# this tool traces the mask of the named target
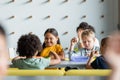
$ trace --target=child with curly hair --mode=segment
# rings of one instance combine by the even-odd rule
[[[42,50],[42,45],[39,38],[35,35],[31,34],[26,34],[28,35],[22,35],[19,40],[18,43],[17,47],[17,51],[19,55],[20,56],[16,57],[12,60],[13,66],[14,67],[16,67],[20,69],[43,69],[49,66],[50,65],[52,65],[59,64],[61,60],[60,59],[58,55],[54,52],[50,52],[50,54],[54,55],[55,58],[53,59],[49,58],[37,57],[38,52]]]

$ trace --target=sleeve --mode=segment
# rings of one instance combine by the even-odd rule
[[[47,67],[50,65],[50,58],[41,58],[41,60],[42,66]]]
[[[12,65],[10,66],[15,67],[16,67],[20,64],[20,60],[12,60]]]
[[[98,69],[98,65],[99,67],[98,63],[98,59],[96,58],[91,64],[92,68],[97,69]]]

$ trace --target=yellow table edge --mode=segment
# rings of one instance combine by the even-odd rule
[[[70,71],[66,71],[65,74],[67,76],[106,76],[110,75],[111,70],[68,70]]]
[[[16,69],[11,70],[11,69],[7,71],[7,75],[10,76],[106,76],[110,75],[111,70],[71,70],[67,71],[59,70],[16,70],[18,69],[14,70]]]
[[[7,73],[8,76],[63,76],[64,75],[64,71],[60,70],[8,70]]]

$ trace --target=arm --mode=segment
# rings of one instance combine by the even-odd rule
[[[18,56],[14,58],[13,57],[12,62],[19,59],[25,59],[27,57],[22,57]]]
[[[91,64],[94,60],[94,58],[98,56],[99,52],[98,54],[98,51],[92,51],[90,55],[90,57],[86,65],[86,69],[93,69],[93,66],[92,68]]]
[[[80,39],[78,43],[79,44],[77,44],[79,49],[82,48],[84,48],[84,46],[81,39]]]
[[[65,60],[64,50],[63,52],[62,50],[62,52],[58,54],[61,60]]]
[[[55,57],[55,59],[51,59],[50,61],[50,65],[52,65],[59,64],[61,61],[60,57],[54,52],[49,53]]]
[[[74,52],[73,51],[69,51],[68,54],[69,61],[71,61],[71,57],[73,53],[74,55]]]
[[[86,65],[86,69],[93,69],[91,65],[91,64],[93,61],[93,57],[90,57],[90,58],[87,63]]]
[[[71,40],[70,47],[69,51],[73,51],[74,49],[74,47],[77,42],[77,38],[72,38]]]

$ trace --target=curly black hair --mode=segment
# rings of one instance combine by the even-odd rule
[[[22,35],[18,41],[17,45],[18,43],[17,47],[17,51],[19,55],[20,56],[30,58],[34,56],[36,52],[37,51],[41,51],[42,47],[42,45],[40,39],[38,38],[39,37],[33,34],[25,34],[27,35]]]
[[[76,27],[76,31],[77,33],[79,29],[80,29],[84,30],[89,29],[89,24],[86,22],[81,22],[77,28]]]

